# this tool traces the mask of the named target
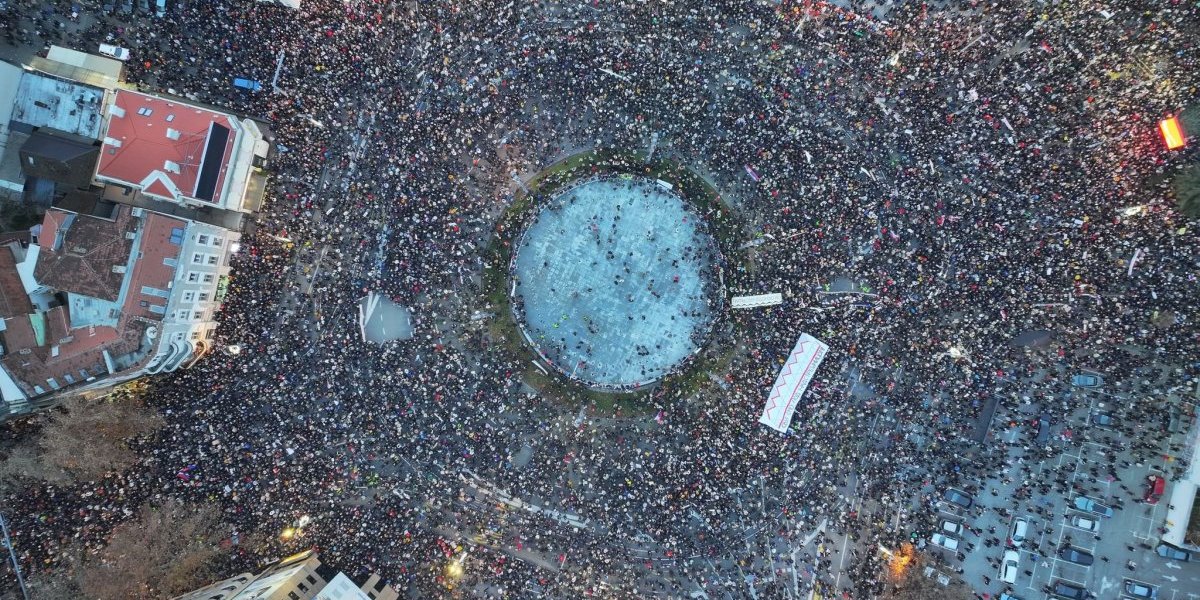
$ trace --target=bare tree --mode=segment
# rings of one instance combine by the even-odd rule
[[[44,469],[64,472],[77,479],[92,480],[100,478],[107,472],[121,470],[135,463],[138,457],[128,444],[128,440],[151,434],[163,426],[163,420],[156,410],[144,403],[140,398],[122,394],[92,401],[77,397],[67,400],[60,409],[53,410],[46,419],[37,442],[40,451],[39,460]]]
[[[215,565],[222,552],[220,542],[225,526],[221,523],[219,512],[213,505],[195,506],[170,500],[160,506],[144,505],[135,518],[115,528],[106,546],[84,562],[81,571],[81,586],[86,597],[107,600],[151,599],[169,597],[203,586],[216,578]]]
[[[52,484],[60,485],[70,483],[70,477],[60,469],[46,466],[42,461],[39,453],[34,446],[27,444],[14,446],[0,461],[0,492],[8,492],[21,489],[27,479],[40,479]]]

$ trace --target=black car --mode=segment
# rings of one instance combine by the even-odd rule
[[[1086,566],[1091,566],[1094,562],[1094,556],[1084,550],[1068,545],[1067,545],[1060,548],[1058,552],[1059,557],[1064,560],[1070,562]]]
[[[965,509],[969,509],[973,504],[973,498],[964,492],[952,488],[948,488],[942,497],[949,502],[959,506]]]
[[[1059,580],[1054,583],[1052,590],[1052,594],[1057,597],[1072,600],[1084,600],[1091,596],[1085,588]]]
[[[1050,429],[1051,423],[1050,425],[1049,415],[1043,413],[1039,418],[1036,425],[1036,443],[1040,446],[1045,446],[1049,441]]]
[[[1092,423],[1098,426],[1111,429],[1117,427],[1119,421],[1110,413],[1097,413],[1092,415]]]

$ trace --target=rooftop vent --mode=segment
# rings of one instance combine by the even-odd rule
[[[181,172],[179,164],[170,160],[166,160],[163,167],[166,171],[177,174]]]
[[[121,107],[117,105],[113,104],[110,110],[110,113],[113,117],[122,118],[125,116],[125,110]]]
[[[166,130],[166,137],[173,140],[180,140],[181,132],[175,129],[168,127]]]

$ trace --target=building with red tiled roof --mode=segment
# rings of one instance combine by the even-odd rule
[[[232,211],[251,212],[253,203],[246,203],[256,156],[266,158],[267,148],[262,133],[254,121],[173,100],[127,90],[118,90],[113,97],[96,174],[97,180],[128,186],[157,199],[187,205],[212,206]]]
[[[28,295],[25,291],[17,267],[16,252],[20,251],[20,243],[14,241],[0,247],[0,319],[5,319],[20,315],[27,315],[33,311],[33,306]],[[11,246],[16,245],[16,250]]]
[[[175,369],[193,353],[179,354],[177,346],[164,347],[163,331],[176,319],[168,312],[176,280],[180,277],[181,257],[190,223],[184,220],[118,204],[110,219],[52,209],[48,211],[31,254],[38,263],[28,275],[37,281],[25,282],[19,268],[5,269],[4,250],[0,248],[0,290],[15,295],[21,290],[40,290],[37,302],[9,302],[13,308],[27,311],[2,320],[0,338],[5,350],[0,362],[0,391],[9,405],[66,391],[106,386],[146,374]],[[6,271],[17,273],[17,282],[6,281]]]
[[[0,73],[0,77],[25,82],[14,105],[31,121],[26,145],[21,145],[21,174],[54,193],[43,221],[18,240],[0,239],[0,419],[39,407],[68,392],[92,392],[135,377],[188,367],[210,351],[220,306],[230,285],[231,255],[237,253],[242,225],[260,206],[267,187],[264,168],[270,148],[265,124],[174,98],[151,95],[107,85],[94,89],[72,79],[77,70],[42,70],[41,74]],[[64,98],[85,98],[62,90],[90,90],[84,111],[50,111]],[[0,105],[9,97],[0,90]]]
[[[42,251],[34,271],[37,281],[56,290],[76,293],[114,302],[118,299],[129,261],[135,233],[133,220],[128,209],[119,211],[116,219],[107,219],[52,209],[46,212],[40,237]]]

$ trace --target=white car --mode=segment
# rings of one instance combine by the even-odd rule
[[[1014,520],[1012,533],[1010,537],[1011,545],[1014,547],[1019,548],[1026,539],[1028,534],[1029,526],[1029,522],[1023,518],[1019,518]]]
[[[99,53],[122,61],[128,60],[130,56],[129,50],[125,48],[108,44],[99,44]]]
[[[952,551],[957,551],[960,542],[958,538],[948,536],[938,533],[936,533],[931,536],[929,541],[933,544]]]
[[[944,519],[941,524],[941,530],[952,535],[961,535],[964,529],[962,524]]]
[[[1070,522],[1071,525],[1080,529],[1094,533],[1099,531],[1100,527],[1100,524],[1098,520],[1083,516],[1077,515],[1071,517]]]
[[[1003,556],[1000,574],[1001,580],[1009,584],[1015,584],[1019,568],[1019,552],[1012,550],[1006,550]]]

